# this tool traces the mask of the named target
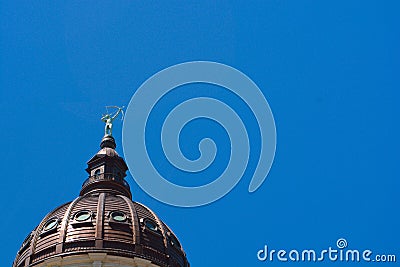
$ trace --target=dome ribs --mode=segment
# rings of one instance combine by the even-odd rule
[[[120,195],[118,196],[123,199],[125,201],[129,208],[132,219],[133,228],[134,228],[132,239],[133,243],[135,244],[139,244],[140,242],[140,233],[139,222],[140,224],[137,214],[137,212],[132,201],[128,198],[126,196]]]
[[[96,217],[96,221],[95,240],[95,244],[96,248],[103,248],[103,231],[104,213],[104,209],[105,193],[100,193],[99,198],[97,209]]]
[[[56,246],[56,253],[60,253],[63,252],[64,248],[64,244],[66,235],[67,228],[72,209],[81,198],[82,197],[78,197],[69,205],[63,217],[61,224],[60,233],[58,243]]]

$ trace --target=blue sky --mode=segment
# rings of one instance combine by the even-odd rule
[[[249,194],[247,190],[258,155],[251,157],[248,171],[238,185],[225,197],[210,205],[190,209],[173,207],[160,203],[143,192],[128,174],[134,198],[152,208],[176,233],[185,249],[192,266],[251,266],[280,265],[309,266],[304,263],[258,262],[256,254],[265,244],[276,249],[323,249],[335,245],[337,239],[344,236],[352,249],[370,249],[377,253],[399,253],[400,239],[398,204],[400,199],[399,143],[400,33],[399,4],[395,1],[258,1],[250,4],[244,1],[84,1],[3,1],[0,5],[0,99],[2,114],[0,137],[2,144],[1,170],[2,176],[0,243],[2,265],[10,266],[24,237],[55,207],[76,197],[86,176],[86,161],[97,151],[104,127],[99,119],[106,105],[127,105],[135,90],[150,76],[171,65],[194,60],[216,61],[235,67],[248,75],[261,88],[274,114],[278,141],[275,161],[267,179],[257,192]],[[209,121],[200,121],[182,132],[181,148],[190,157],[196,157],[197,147],[191,137],[200,130],[199,136],[213,136],[222,147],[216,161],[202,181],[206,182],[217,176],[227,163],[223,152],[230,148],[224,131]],[[120,121],[115,128],[118,150],[122,154]],[[320,266],[347,266],[360,264],[323,262],[314,264]],[[205,88],[192,88],[193,92],[207,91],[224,98],[224,93]],[[246,108],[233,100],[233,105],[246,116]],[[247,131],[257,135],[256,127],[250,120]],[[183,97],[177,93],[162,108]],[[257,154],[257,137],[254,150]]]

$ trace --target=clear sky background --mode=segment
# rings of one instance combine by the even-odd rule
[[[400,28],[399,5],[397,1],[304,1],[263,1],[251,3],[244,1],[29,1],[1,1],[0,6],[0,32],[1,176],[0,213],[0,266],[10,266],[24,238],[50,210],[76,197],[86,176],[86,161],[97,152],[103,132],[103,124],[99,119],[106,105],[127,105],[135,90],[150,76],[170,65],[193,60],[215,61],[230,65],[247,74],[261,89],[268,100],[275,117],[278,141],[275,161],[267,179],[257,192],[250,194],[247,190],[258,155],[252,155],[246,174],[235,189],[215,203],[199,208],[176,208],[158,202],[143,192],[128,174],[134,198],[152,208],[176,233],[187,253],[191,266],[309,266],[309,263],[282,263],[258,262],[256,254],[265,244],[275,249],[324,249],[335,244],[338,238],[345,237],[352,249],[371,249],[375,253],[400,255],[399,205],[400,201],[399,137],[400,95]],[[196,138],[212,136],[220,148],[217,160],[205,177],[199,177],[193,184],[211,182],[226,166],[227,137],[223,129],[208,121],[198,121],[183,131],[181,141],[182,150],[190,157],[196,158],[197,149]],[[257,130],[246,109],[219,90],[199,86],[191,90],[227,98],[245,118],[249,118],[248,131],[257,136]],[[122,154],[120,121],[115,128],[118,150]],[[314,266],[359,266],[364,265],[323,262]],[[172,102],[182,97],[182,92],[169,95]],[[166,113],[170,101],[166,101],[159,111]],[[257,138],[253,138],[253,152],[257,154]]]

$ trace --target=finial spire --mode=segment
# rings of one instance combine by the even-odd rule
[[[100,146],[102,148],[108,147],[109,148],[115,149],[116,147],[116,143],[114,137],[110,135],[105,135],[102,139]]]
[[[105,122],[105,136],[112,136],[112,132],[113,122],[118,116],[121,112],[122,114],[122,118],[120,119],[123,119],[123,108],[125,107],[111,106],[106,106],[107,112],[106,114],[102,116],[101,120],[104,122]],[[118,109],[114,114],[112,113],[108,113],[108,109],[109,107]]]
[[[115,150],[116,144],[114,137],[112,135],[112,123],[121,112],[123,116],[123,107],[111,106],[114,108],[119,109],[114,113],[108,113],[108,109],[106,115],[103,115],[102,120],[106,123],[105,130],[105,134],[102,139],[100,145],[101,149],[87,162],[88,166],[86,169],[89,175],[82,187],[80,194],[82,196],[89,193],[98,192],[115,192],[131,198],[132,196],[129,185],[125,180],[126,172],[128,168],[123,158],[119,156]]]

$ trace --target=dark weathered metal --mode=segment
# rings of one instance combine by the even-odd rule
[[[105,197],[106,197],[105,193],[100,193],[98,202],[96,216],[95,235],[95,247],[99,249],[103,248],[103,238],[104,218],[104,205]]]
[[[100,181],[114,181],[120,183],[129,190],[130,190],[130,186],[129,185],[123,178],[117,177],[112,173],[102,173],[100,174],[91,176],[86,179],[82,185],[82,187],[84,187],[91,183],[97,182]]]
[[[101,149],[88,163],[87,171],[90,175],[83,184],[78,198],[57,208],[48,214],[24,241],[14,261],[13,267],[33,267],[50,258],[99,252],[118,256],[131,258],[136,257],[149,260],[159,266],[178,266],[185,267],[189,266],[185,253],[179,244],[172,245],[171,239],[176,237],[168,227],[158,217],[155,213],[142,204],[133,201],[129,185],[124,179],[127,167],[124,161],[115,150],[115,139],[111,136],[107,136],[102,139]],[[146,220],[150,220],[158,226],[156,231],[149,229],[145,224]],[[113,217],[116,213],[120,217]],[[85,216],[77,218],[80,214]]]

